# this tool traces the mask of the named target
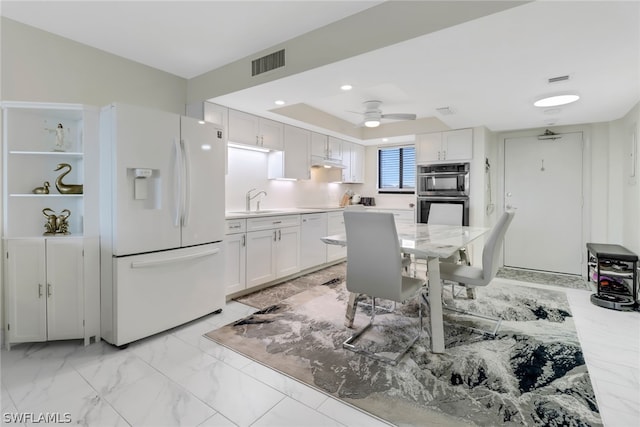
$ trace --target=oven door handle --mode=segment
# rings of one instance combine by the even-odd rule
[[[467,175],[470,173],[467,171],[463,172],[434,172],[418,173],[419,176],[433,177],[446,176],[462,176]]]
[[[419,195],[418,200],[435,201],[465,201],[469,199],[469,197],[467,196],[420,196]]]

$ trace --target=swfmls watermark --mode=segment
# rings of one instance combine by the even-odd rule
[[[35,424],[40,423],[54,423],[58,424],[71,423],[72,421],[71,414],[67,412],[63,413],[59,412],[43,412],[39,413],[31,412],[5,412],[3,415],[3,423],[8,424],[22,424],[31,423]]]

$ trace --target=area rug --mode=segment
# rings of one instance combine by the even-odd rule
[[[556,291],[495,283],[477,290],[476,300],[454,299],[448,291],[445,298],[460,308],[475,310],[487,315],[500,315],[504,320],[497,337],[492,339],[458,325],[486,328],[486,324],[464,315],[447,316],[445,320],[446,354],[430,353],[428,335],[424,335],[395,367],[343,349],[342,342],[352,333],[342,325],[348,293],[342,281],[307,289],[241,320],[208,333],[207,337],[242,354],[396,425],[426,426],[495,425],[562,426],[602,426],[593,390],[565,295]],[[416,331],[417,302],[398,307],[399,314],[377,314],[376,321],[387,326],[373,329],[374,340],[361,339],[361,345],[374,347],[383,352],[382,343],[388,342],[395,347]],[[355,328],[363,326],[368,319],[367,307],[358,307]]]
[[[556,286],[569,288],[589,290],[595,291],[595,288],[591,286],[587,280],[578,275],[558,274],[549,272],[521,269],[509,267],[503,267],[498,269],[496,277],[546,285]]]

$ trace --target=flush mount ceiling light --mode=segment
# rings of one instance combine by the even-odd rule
[[[368,119],[364,121],[364,125],[367,127],[372,128],[378,127],[380,125],[380,121],[376,119]]]
[[[541,98],[534,102],[534,106],[539,107],[554,107],[571,103],[576,101],[581,98],[576,94],[561,94],[557,95],[548,96]]]
[[[283,100],[277,100],[273,102],[277,105],[284,105],[285,103],[285,101]]]
[[[352,89],[353,87],[353,86],[349,84],[345,84],[341,86],[340,89],[344,91],[348,91]]]

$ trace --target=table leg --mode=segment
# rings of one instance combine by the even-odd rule
[[[346,327],[351,328],[353,325],[356,312],[357,305],[356,301],[359,295],[358,293],[349,292],[349,299],[347,305],[344,324]]]
[[[433,353],[445,353],[443,319],[442,296],[442,286],[439,269],[439,259],[436,257],[428,257],[427,262],[429,293],[430,316],[431,326],[431,349]]]

